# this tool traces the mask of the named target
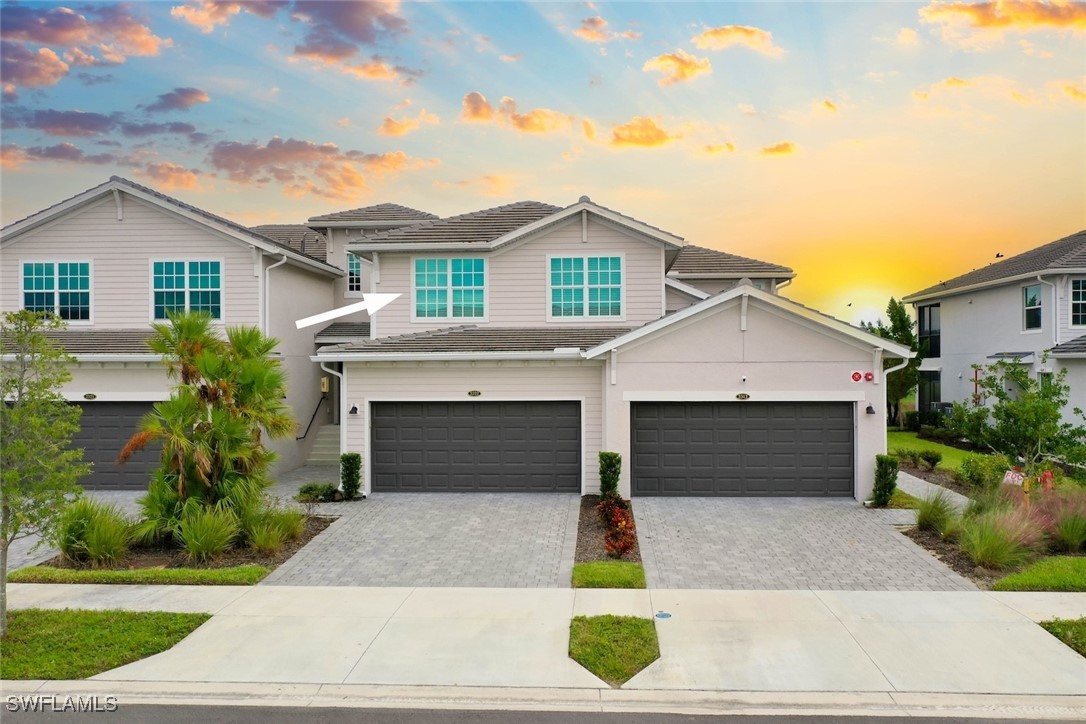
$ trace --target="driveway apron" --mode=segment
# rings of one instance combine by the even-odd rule
[[[853,500],[794,498],[634,498],[633,506],[641,551],[649,588],[748,590],[863,590],[935,591],[976,590],[973,585],[903,535],[892,523],[901,520],[896,511],[866,510]]]

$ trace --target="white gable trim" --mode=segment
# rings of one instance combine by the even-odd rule
[[[665,285],[680,292],[699,300],[703,300],[709,298],[710,294],[693,286],[683,283],[677,279],[665,276],[664,281]]]
[[[589,201],[581,201],[546,217],[514,230],[490,242],[490,246],[497,247],[546,228],[585,211],[619,226],[636,232],[651,239],[679,248],[685,244],[684,239],[597,205]]]
[[[911,359],[916,354],[906,347],[853,327],[784,298],[764,292],[746,284],[740,286],[711,297],[587,351],[585,356],[589,359],[596,358],[700,314],[738,299],[744,302],[748,299],[752,299],[805,321],[815,328],[834,332],[862,343],[869,348],[880,348],[894,356]]]

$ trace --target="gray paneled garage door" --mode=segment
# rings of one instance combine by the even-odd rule
[[[575,402],[373,402],[371,423],[372,491],[381,492],[580,492],[581,454],[580,404]]]
[[[129,490],[146,489],[151,473],[158,465],[161,447],[153,445],[129,459],[124,465],[118,465],[115,459],[137,428],[141,417],[151,409],[152,402],[94,402],[80,404],[84,411],[80,420],[81,430],[73,439],[73,447],[83,447],[85,461],[93,463],[92,473],[79,482],[87,489],[106,490]]]
[[[853,496],[853,407],[852,403],[632,403],[632,475],[634,496]]]

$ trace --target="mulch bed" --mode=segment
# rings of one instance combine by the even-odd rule
[[[907,473],[960,494],[970,497],[971,493],[970,489],[955,478],[954,474],[949,471],[937,468],[933,470],[923,467],[915,467],[902,461],[900,465],[900,470]]]
[[[124,570],[166,568],[196,568],[211,569],[247,565],[259,565],[274,569],[286,561],[311,540],[334,522],[336,517],[312,516],[307,519],[305,530],[298,539],[286,542],[277,554],[269,555],[260,553],[248,548],[232,549],[211,561],[200,563],[190,561],[182,551],[174,547],[134,547],[123,560],[112,566],[111,570]],[[59,555],[39,565],[59,568],[82,569],[92,569],[91,565],[68,562]]]
[[[631,551],[621,559],[615,559],[608,555],[604,547],[604,537],[606,533],[606,529],[596,509],[600,496],[586,495],[581,497],[581,503],[575,559],[576,563],[611,560],[619,560],[640,563],[641,559],[639,549],[639,544],[635,544]]]
[[[989,590],[994,582],[1004,576],[1007,572],[997,572],[977,566],[955,543],[944,541],[938,534],[931,531],[925,531],[912,527],[902,531],[906,536],[931,553],[947,566],[964,577],[970,580],[982,590]]]

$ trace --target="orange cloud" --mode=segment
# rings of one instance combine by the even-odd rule
[[[714,144],[708,144],[703,146],[700,150],[701,155],[708,156],[710,157],[719,155],[725,152],[731,153],[735,151],[735,145],[729,142],[730,143]]]
[[[514,176],[506,174],[488,174],[476,178],[457,181],[452,183],[435,181],[434,186],[440,188],[452,188],[469,189],[475,193],[490,197],[501,197],[508,196],[514,191],[518,184],[517,180]]]
[[[564,130],[570,127],[573,121],[572,116],[547,108],[536,108],[520,114],[515,100],[509,97],[502,97],[499,105],[495,107],[480,92],[472,91],[465,95],[462,101],[461,119],[467,122],[475,122],[480,123],[495,122],[501,125],[507,125],[520,132],[541,134]]]
[[[896,43],[901,46],[906,47],[916,46],[919,42],[919,36],[915,29],[904,27],[899,30],[899,31],[896,37]]]
[[[824,99],[820,102],[816,102],[815,105],[816,109],[821,110],[825,110],[835,114],[838,110],[838,106],[828,99]]]
[[[592,141],[597,137],[597,131],[594,122],[588,119],[583,119],[581,123],[584,136],[587,140]]]
[[[1034,0],[995,0],[988,2],[933,2],[920,10],[920,16],[926,22],[937,24],[965,24],[974,29],[993,29],[1000,30],[1013,29],[1023,31],[1047,28],[1065,28],[1079,30],[1086,29],[1086,4],[1056,0],[1045,2]]]
[[[669,133],[657,123],[655,119],[648,117],[635,117],[630,121],[612,128],[611,145],[621,147],[656,147],[664,145],[680,137]]]
[[[1063,90],[1072,100],[1082,102],[1086,101],[1086,92],[1081,85],[1077,85],[1072,83],[1068,83],[1063,88]]]
[[[413,118],[407,117],[395,119],[390,116],[385,117],[381,125],[376,131],[379,135],[394,136],[404,136],[420,127],[423,124],[440,124],[440,119],[437,115],[427,112],[426,109],[421,109],[418,115]]]
[[[495,111],[493,107],[482,94],[476,91],[468,92],[463,98],[462,103],[461,119],[468,122],[489,122],[495,118]]]
[[[587,42],[603,44],[616,40],[638,40],[642,34],[638,32],[630,30],[619,32],[607,30],[608,22],[600,16],[595,16],[583,19],[580,27],[573,30],[573,35]]]
[[[18,168],[26,162],[28,158],[26,151],[17,145],[11,144],[0,145],[0,168],[11,170]]]
[[[783,55],[784,50],[774,44],[771,33],[756,27],[739,25],[730,25],[707,29],[693,38],[692,42],[700,49],[722,50],[732,46],[739,45],[744,46],[768,56],[777,57]]]
[[[666,86],[690,80],[701,74],[708,74],[712,72],[711,64],[708,58],[698,59],[694,56],[680,49],[673,53],[663,54],[650,59],[643,65],[643,72],[659,72],[664,75],[659,81],[660,86]]]
[[[145,168],[135,170],[136,175],[152,181],[156,186],[166,190],[187,189],[199,189],[198,172],[170,162],[149,163]]]
[[[790,141],[784,141],[761,149],[760,154],[764,156],[777,156],[790,155],[796,152],[796,145]]]

